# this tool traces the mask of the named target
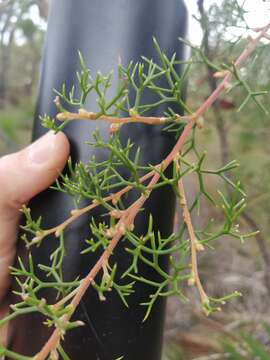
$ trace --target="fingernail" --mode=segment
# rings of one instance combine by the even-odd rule
[[[55,147],[57,135],[55,135],[53,131],[50,131],[44,135],[33,143],[28,147],[28,153],[27,157],[29,162],[36,165],[43,165],[46,163],[51,161],[53,156],[55,156]]]

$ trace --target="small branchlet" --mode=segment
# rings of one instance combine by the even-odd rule
[[[258,31],[257,37],[251,40],[235,62],[226,66],[218,66],[206,57],[202,50],[183,40],[192,50],[191,59],[180,62],[174,53],[170,58],[163,52],[154,38],[154,44],[159,62],[143,57],[141,62],[131,63],[125,68],[119,64],[118,79],[119,85],[115,95],[109,99],[108,94],[112,81],[112,74],[102,75],[99,71],[93,77],[79,52],[80,70],[77,74],[77,83],[68,90],[65,83],[57,94],[55,102],[58,112],[54,120],[44,115],[42,122],[44,126],[56,132],[61,130],[71,121],[79,120],[96,121],[108,121],[111,137],[106,142],[96,131],[89,145],[107,154],[106,160],[99,161],[94,157],[86,163],[79,162],[74,164],[69,160],[67,173],[61,175],[53,188],[72,197],[76,205],[64,222],[50,229],[42,229],[42,218],[32,219],[30,210],[25,206],[21,209],[25,216],[24,233],[22,237],[27,247],[38,246],[50,235],[56,238],[56,245],[50,255],[50,264],[35,264],[30,254],[27,262],[18,259],[18,266],[10,269],[18,284],[18,289],[15,293],[20,300],[10,306],[12,312],[0,322],[0,326],[21,315],[37,312],[45,316],[45,325],[55,329],[42,349],[31,360],[44,360],[49,356],[55,359],[66,356],[61,344],[66,332],[83,324],[71,318],[89,286],[93,286],[101,300],[105,302],[111,291],[116,291],[127,307],[129,298],[135,290],[134,282],[142,282],[152,289],[151,295],[141,301],[146,308],[145,321],[148,317],[157,298],[175,295],[186,301],[184,284],[197,287],[203,310],[208,314],[219,309],[230,298],[240,295],[236,292],[216,300],[206,293],[200,280],[198,260],[200,252],[205,251],[210,243],[226,235],[242,240],[255,234],[242,234],[237,227],[237,219],[245,207],[245,195],[239,183],[233,183],[227,174],[239,165],[233,161],[216,170],[204,168],[206,153],[200,154],[196,145],[196,129],[203,127],[205,114],[223,92],[233,91],[235,87],[242,86],[248,94],[241,106],[240,111],[251,98],[264,111],[263,105],[256,98],[265,94],[261,91],[254,92],[243,78],[240,69],[256,48],[262,38],[268,38],[269,25]],[[149,215],[148,230],[142,234],[134,234],[134,222],[138,213],[142,212],[145,203],[156,189],[169,186],[174,190],[183,212],[184,222],[177,233],[164,238],[154,229],[153,218]],[[77,278],[69,282],[64,281],[62,269],[65,258],[65,234],[70,224],[97,207],[104,218],[97,223],[93,218],[89,225],[91,234],[87,240],[81,254],[97,253],[99,257],[95,265],[84,278]],[[133,123],[161,126],[163,131],[172,132],[178,138],[172,150],[159,164],[143,164],[140,158],[140,150],[128,140],[124,145],[119,135],[123,125]],[[202,62],[208,65],[215,73],[220,82],[217,88],[195,112],[183,101],[181,89],[193,64]],[[193,228],[192,213],[195,208],[199,209],[202,196],[216,208],[219,206],[223,214],[223,224],[218,218],[213,226],[202,230]],[[220,192],[209,193],[205,180],[209,175],[218,177],[231,186],[234,194],[232,199],[228,199]],[[198,177],[198,191],[191,205],[186,197],[183,178],[188,175]],[[111,256],[117,246],[123,246],[129,261],[128,266],[120,273]],[[96,113],[84,109],[87,97],[95,94],[98,108]],[[55,304],[50,304],[40,295],[40,291],[49,288],[55,290]],[[158,280],[147,278],[140,273],[140,263],[156,272]],[[0,347],[0,354],[15,359],[24,360],[29,358]],[[131,190],[138,198],[126,207],[124,198]],[[151,116],[151,110],[165,105],[165,112],[156,117]],[[144,103],[144,94],[149,91],[154,94],[152,103]],[[42,281],[37,275],[37,267],[49,281]],[[170,272],[164,264],[164,257],[169,257],[171,267]],[[184,67],[181,75],[178,71],[180,63]],[[72,113],[65,109],[71,106],[75,109]],[[167,170],[171,164],[173,169],[169,176]],[[82,201],[88,201],[89,205],[81,207]],[[180,115],[183,109],[187,115]]]

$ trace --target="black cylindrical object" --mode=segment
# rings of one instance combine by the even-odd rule
[[[54,117],[56,110],[53,102],[55,95],[52,89],[60,89],[63,82],[69,90],[76,80],[76,72],[79,68],[78,50],[80,50],[93,74],[98,70],[105,73],[113,69],[116,73],[119,57],[125,66],[130,60],[139,61],[142,54],[157,61],[152,41],[153,35],[157,38],[163,51],[170,56],[176,51],[179,60],[183,58],[183,46],[178,40],[179,36],[184,37],[187,17],[185,6],[182,0],[76,0],[52,0],[42,68],[41,83],[33,136],[34,140],[47,131],[41,127],[38,115],[46,113]],[[123,355],[125,360],[159,360],[161,356],[162,339],[165,307],[165,299],[158,300],[147,322],[142,322],[145,310],[140,304],[154,290],[145,284],[137,284],[136,293],[129,298],[129,309],[124,307],[117,294],[111,293],[105,302],[100,302],[94,290],[89,288],[73,318],[85,321],[85,326],[68,332],[63,346],[72,360],[113,360]],[[128,137],[141,148],[142,161],[146,164],[157,164],[168,154],[175,141],[174,136],[164,132],[160,126],[133,124],[122,128],[121,135],[124,142]],[[80,252],[84,245],[84,239],[89,237],[89,224],[91,216],[100,214],[96,211],[73,223],[65,232],[65,241],[67,254],[64,265],[64,274],[66,279],[73,279],[75,275],[87,273],[96,260],[93,254],[81,256]],[[32,355],[38,352],[49,336],[50,332],[43,324],[39,315],[30,315],[16,320],[12,337],[12,350],[28,355]],[[35,198],[30,205],[34,216],[43,215],[43,228],[48,228],[60,223],[66,218],[73,207],[72,199],[59,192],[48,190]],[[65,130],[71,144],[71,153],[74,161],[78,160],[87,161],[95,153],[100,160],[104,155],[83,143],[91,138],[91,133],[98,127],[103,136],[108,136],[108,125],[102,122],[88,122],[78,121],[69,123]],[[163,236],[168,236],[172,232],[175,201],[171,188],[163,188],[154,193],[145,205],[145,213],[153,215],[155,229],[160,231]],[[46,239],[40,247],[33,250],[33,255],[36,263],[49,263],[48,255],[55,245],[54,237]],[[128,261],[124,248],[119,247],[115,252],[114,258],[120,269],[125,267]],[[139,214],[135,224],[135,231],[141,235],[147,230],[147,218]],[[94,99],[90,99],[85,107],[95,112],[96,106]],[[157,274],[148,274],[149,268],[142,266],[141,271],[144,276],[156,278]],[[154,110],[152,115],[162,114],[164,106]],[[135,194],[130,194],[128,201],[136,200]],[[24,253],[23,246],[19,246],[20,255]],[[150,93],[145,101],[151,102]],[[112,93],[117,86],[116,81],[112,88]],[[46,292],[43,296],[50,297]]]

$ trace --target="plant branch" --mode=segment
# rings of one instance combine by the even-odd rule
[[[110,256],[127,229],[133,229],[134,220],[136,216],[152,191],[152,187],[159,181],[161,175],[157,172],[155,172],[144,193],[128,208],[122,211],[121,216],[114,230],[114,234],[108,246],[95,265],[89,272],[87,276],[82,280],[76,291],[71,303],[74,312],[88,288],[90,286],[98,272],[106,266]],[[159,164],[164,171],[177,157],[186,141],[198,118],[200,118],[210,107],[216,100],[223,91],[227,88],[232,76],[231,72],[226,71],[223,80],[220,84],[213,92],[205,102],[196,112],[192,119],[188,122],[174,147],[167,157]],[[57,348],[61,340],[62,330],[57,327],[47,342],[38,354],[33,358],[36,360],[45,360],[53,350]],[[270,22],[259,34],[256,38],[251,40],[247,47],[235,62],[235,67],[239,68],[245,60],[246,60],[256,47],[261,38],[266,34],[270,27]],[[195,242],[195,237],[190,218],[185,210],[186,221],[189,226],[189,231],[193,240],[193,246],[197,246]],[[199,280],[197,278],[197,286],[199,286],[203,300],[208,299],[200,284]],[[193,248],[193,261],[195,265],[197,264],[196,249]],[[66,319],[67,323],[71,315],[66,315],[65,321]]]
[[[213,108],[214,113],[216,122],[216,127],[220,142],[221,165],[226,165],[229,161],[229,154],[230,152],[228,139],[228,135],[225,124],[225,120],[219,108],[218,104],[214,103]],[[263,260],[264,266],[264,274],[265,284],[268,292],[270,295],[270,254],[268,250],[266,239],[258,232],[255,236],[256,241]],[[211,61],[211,51],[209,43],[209,32],[208,23],[206,20],[206,16],[204,8],[204,0],[198,0],[198,8],[201,15],[201,27],[204,33],[203,41],[203,45],[205,50],[205,54]],[[217,86],[217,78],[216,78],[212,68],[207,64],[207,69],[208,75],[207,79],[212,92]],[[253,217],[245,211],[241,215],[244,220],[254,232],[259,228],[258,227]],[[258,29],[254,29],[254,31],[259,31],[260,33],[258,37],[263,38],[270,39],[264,30],[268,31],[269,27],[265,27]],[[243,53],[242,57],[249,51],[247,50]],[[230,188],[226,187],[229,194],[230,192]],[[249,48],[253,49],[253,45]],[[235,65],[238,63],[236,61]]]
[[[153,125],[158,125],[166,123],[169,120],[165,117],[148,117],[137,115],[126,117],[119,118],[107,115],[100,115],[94,112],[90,112],[84,109],[79,109],[77,113],[69,112],[63,112],[56,114],[56,118],[60,121],[85,120],[92,121],[100,120],[109,122],[115,124],[139,123],[143,123]],[[177,115],[177,120],[181,120],[183,116]]]
[[[44,230],[40,233],[38,232],[29,245],[40,243],[44,238],[51,234],[55,234],[57,236],[64,230],[65,230],[68,225],[75,221],[84,214],[92,210],[101,204],[94,200],[87,206],[83,208],[77,209],[73,209],[71,212],[71,216],[64,221],[60,224],[52,228]],[[129,191],[132,190],[132,186],[129,185],[119,191],[108,196],[102,199],[105,202],[114,201],[119,199],[123,195]],[[138,180],[142,183],[153,176],[156,170],[152,170],[143,176]],[[158,169],[158,165],[156,168]]]
[[[180,205],[182,209],[184,222],[186,223],[187,229],[189,236],[191,252],[191,264],[192,268],[191,273],[191,277],[189,280],[189,285],[196,285],[203,305],[208,304],[209,300],[207,295],[202,286],[199,274],[198,267],[198,261],[197,252],[204,250],[203,245],[199,243],[194,231],[190,214],[187,202],[182,178],[180,178],[178,182],[178,187],[180,198]],[[179,159],[176,160],[176,166],[180,174],[180,168]]]
[[[107,248],[103,253],[95,265],[81,282],[80,286],[76,289],[76,293],[71,303],[74,310],[76,309],[86,291],[93,281],[100,270],[106,265],[111,254],[125,232],[127,228],[132,227],[136,216],[152,191],[151,189],[159,180],[160,174],[156,172],[147,187],[148,191],[144,194],[142,194],[138,200],[133,203],[130,207],[123,211],[122,215],[117,225],[116,232],[109,244]],[[194,125],[195,121],[194,120],[188,123],[173,149],[162,163],[162,169],[165,170],[171,163],[176,156],[180,151],[186,140],[186,139]],[[55,330],[43,348],[34,358],[34,360],[45,360],[52,350],[58,346],[62,333],[60,329],[55,329]]]

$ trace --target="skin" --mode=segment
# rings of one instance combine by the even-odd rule
[[[56,135],[50,132],[45,135],[29,146],[18,152],[0,158],[0,318],[7,312],[8,306],[8,294],[10,286],[10,280],[9,267],[13,264],[16,254],[16,245],[21,213],[20,208],[36,195],[50,186],[56,179],[64,167],[68,158],[70,149],[68,140],[64,134],[60,132]],[[4,337],[0,330],[0,344]]]

